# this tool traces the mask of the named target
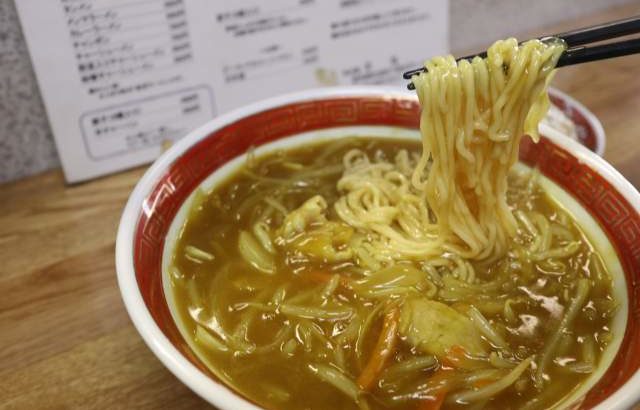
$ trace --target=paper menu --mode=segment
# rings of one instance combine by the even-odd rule
[[[396,84],[403,88],[402,71],[420,65],[423,58],[448,52],[448,2],[444,0],[237,0],[233,2],[196,0],[16,0],[19,14],[67,180],[75,182],[151,161],[160,154],[164,143],[176,140],[214,116],[247,103],[282,93],[312,87],[346,84]]]

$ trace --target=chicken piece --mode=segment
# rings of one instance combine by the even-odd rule
[[[306,230],[309,225],[316,223],[321,223],[327,221],[325,213],[327,208],[327,202],[322,196],[316,195],[305,202],[298,208],[287,215],[282,225],[279,230],[278,235],[283,237],[285,239],[291,239],[296,235]]]
[[[325,213],[328,205],[322,196],[313,196],[298,208],[287,215],[282,225],[276,232],[276,244],[296,253],[300,253],[312,259],[328,262],[337,262],[352,259],[353,252],[348,245],[354,233],[353,228],[341,222],[327,220]]]
[[[406,300],[401,311],[399,331],[406,341],[424,353],[435,355],[439,359],[443,359],[452,348],[460,346],[469,354],[475,356],[486,354],[481,337],[470,319],[447,305],[421,297]]]

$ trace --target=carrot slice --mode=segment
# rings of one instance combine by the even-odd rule
[[[439,410],[441,407],[448,392],[448,388],[445,383],[447,379],[454,370],[449,367],[442,367],[426,382],[430,385],[434,385],[434,390],[431,397],[422,401],[417,410]]]
[[[447,351],[446,356],[442,358],[442,362],[445,366],[453,368],[463,367],[462,365],[465,360],[468,360],[467,353],[465,348],[459,345],[454,345]]]
[[[370,359],[357,380],[357,384],[364,390],[368,390],[374,385],[387,362],[394,352],[397,342],[397,331],[399,324],[399,309],[396,307],[386,313],[384,318],[383,327]]]

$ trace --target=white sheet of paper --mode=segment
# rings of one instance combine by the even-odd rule
[[[285,92],[314,87],[344,84],[394,84],[404,87],[401,72],[420,65],[424,58],[448,52],[448,0],[236,0],[232,2],[200,0],[17,0],[18,11],[67,180],[76,182],[148,162],[156,158],[166,143],[176,140],[213,117],[244,104]]]

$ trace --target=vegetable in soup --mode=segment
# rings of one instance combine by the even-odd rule
[[[611,336],[610,325],[618,306],[612,295],[612,282],[600,256],[573,218],[538,186],[535,172],[510,172],[505,198],[516,228],[501,250],[467,256],[461,243],[440,241],[438,253],[415,244],[438,240],[438,230],[428,230],[438,217],[421,202],[409,183],[422,151],[418,141],[375,138],[347,138],[337,141],[312,144],[255,157],[251,154],[244,165],[210,192],[198,194],[175,248],[170,270],[176,310],[190,343],[213,373],[237,392],[268,409],[418,409],[538,409],[552,407],[576,390],[597,367]]]

